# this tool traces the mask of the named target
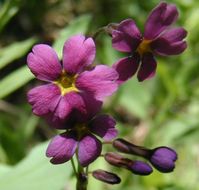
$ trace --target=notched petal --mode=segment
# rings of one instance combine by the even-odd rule
[[[77,141],[75,135],[71,133],[63,133],[59,135],[58,135],[53,138],[48,146],[47,150],[46,151],[46,156],[48,157],[52,157],[51,162],[51,163],[56,164],[60,164],[66,162],[71,159],[74,154],[77,147]]]
[[[75,74],[79,72],[83,71],[84,68],[92,63],[94,60],[96,52],[95,44],[92,38],[86,38],[85,36],[81,35],[75,35],[70,38],[65,42],[63,50],[63,66],[64,68],[68,73]]]
[[[28,54],[27,60],[28,66],[31,71],[39,80],[48,81],[53,81],[57,79],[60,75],[62,68],[57,55],[55,51],[49,46],[44,44],[40,44],[34,46],[31,53]]]

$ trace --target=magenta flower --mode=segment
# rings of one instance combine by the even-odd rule
[[[121,59],[116,62],[113,67],[118,71],[119,75],[118,83],[121,83],[127,80],[131,77],[138,71],[137,75],[139,82],[154,76],[156,69],[157,64],[154,55],[159,55],[163,56],[172,55],[176,55],[182,53],[186,49],[187,45],[185,41],[183,41],[187,34],[186,30],[180,27],[173,28],[169,28],[171,24],[175,22],[178,17],[178,13],[177,9],[175,5],[163,2],[153,9],[148,18],[145,24],[145,31],[143,37],[136,25],[134,21],[130,19],[126,19],[119,24],[116,29],[112,31],[112,44],[115,49],[122,52],[126,52],[130,53],[130,56]]]
[[[47,157],[52,157],[51,163],[56,164],[60,164],[66,162],[71,159],[76,152],[79,162],[83,167],[87,166],[97,158],[101,153],[102,147],[101,143],[95,135],[99,136],[105,140],[110,140],[117,136],[117,131],[115,128],[116,121],[113,118],[107,115],[99,115],[91,119],[86,122],[82,123],[75,122],[69,124],[67,121],[67,131],[61,134],[54,137],[50,143],[47,149],[46,153]]]
[[[67,118],[72,111],[77,110],[84,114],[88,111],[88,107],[91,108],[104,99],[105,97],[110,95],[117,90],[117,85],[115,82],[118,77],[117,73],[114,69],[104,65],[100,65],[88,70],[86,70],[92,63],[94,61],[96,50],[94,42],[92,38],[86,38],[82,35],[76,35],[67,40],[64,45],[63,52],[63,60],[61,64],[59,61],[56,53],[49,45],[42,44],[34,46],[31,53],[29,53],[27,60],[28,66],[37,79],[38,79],[47,83],[32,89],[28,93],[28,101],[32,106],[34,114],[41,116],[52,115],[58,118],[63,119]]]

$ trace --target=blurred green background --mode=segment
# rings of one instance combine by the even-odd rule
[[[41,0],[0,0],[0,190],[7,190],[73,190],[75,180],[72,176],[72,171],[70,163],[57,166],[51,165],[45,155],[48,140],[58,132],[48,126],[43,119],[38,118],[32,114],[30,105],[27,103],[26,94],[29,89],[41,83],[35,79],[26,66],[26,57],[32,46],[37,43],[47,43],[54,47],[61,58],[63,43],[70,36],[80,33],[91,35],[100,27],[104,26],[111,22],[118,22],[126,18],[133,18],[142,30],[149,11],[160,2],[156,0]],[[118,121],[117,126],[120,132],[120,136],[140,145],[144,145],[151,148],[161,145],[171,146],[177,150],[179,157],[175,171],[169,174],[163,174],[156,172],[147,177],[136,176],[127,171],[108,166],[101,157],[92,165],[91,169],[106,169],[114,171],[122,176],[122,184],[113,186],[104,184],[89,176],[89,190],[93,189],[98,190],[104,189],[125,190],[199,190],[199,76],[199,0],[172,0],[167,2],[176,4],[180,12],[180,17],[176,24],[185,27],[188,32],[188,48],[182,55],[165,58],[158,57],[158,66],[157,75],[152,79],[139,83],[135,77],[124,84],[114,96],[108,99],[104,105],[104,111],[113,115]],[[119,58],[125,56],[115,51],[111,46],[111,38],[103,33],[97,39],[97,56],[94,62],[111,65]],[[111,149],[110,145],[105,145],[104,152]]]

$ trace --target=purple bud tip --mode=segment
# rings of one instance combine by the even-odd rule
[[[119,178],[116,174],[109,172],[108,172],[104,170],[98,169],[100,170],[96,170],[92,172],[92,176],[98,180],[99,180],[106,183],[111,184],[119,184],[121,181],[120,176]]]
[[[144,162],[140,161],[133,161],[132,164],[129,164],[128,169],[131,170],[134,174],[141,175],[148,175],[152,173],[153,171],[152,167],[148,164]]]
[[[172,149],[168,147],[159,147],[152,150],[152,154],[150,160],[151,164],[158,170],[161,172],[165,173],[172,172],[174,170],[175,166],[175,162],[177,159],[177,153]]]

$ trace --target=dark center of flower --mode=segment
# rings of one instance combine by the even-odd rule
[[[89,133],[89,130],[85,123],[83,124],[78,124],[75,126],[75,130],[77,133],[78,138],[79,140],[84,136]]]
[[[69,92],[74,91],[76,91],[77,93],[78,90],[75,85],[76,75],[74,75],[68,74],[64,71],[63,70],[58,80],[56,81],[55,82],[56,86],[57,84],[60,89],[61,91],[62,96],[63,95],[64,95]]]
[[[151,40],[147,40],[143,39],[143,40],[139,45],[137,49],[138,53],[141,55],[142,55],[147,52],[151,52],[152,51],[150,46]]]

